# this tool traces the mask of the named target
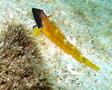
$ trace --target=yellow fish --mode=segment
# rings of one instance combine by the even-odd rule
[[[70,55],[79,62],[82,63],[96,71],[100,69],[99,67],[94,64],[80,53],[80,51],[68,41],[67,40],[63,34],[63,33],[60,32],[60,30],[54,23],[50,22],[50,21],[43,11],[44,10],[33,8],[32,9],[33,15],[36,22],[36,25],[33,29],[33,34],[36,36],[38,36],[41,31],[50,41],[51,41],[57,46],[59,47],[65,52]]]

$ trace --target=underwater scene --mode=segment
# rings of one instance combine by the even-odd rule
[[[112,0],[0,0],[0,60],[0,90],[112,90]]]

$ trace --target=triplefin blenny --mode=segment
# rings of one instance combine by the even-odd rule
[[[57,46],[61,48],[64,52],[70,55],[76,60],[81,63],[82,63],[96,71],[100,69],[100,68],[93,63],[81,54],[79,50],[68,41],[67,40],[64,35],[61,31],[55,24],[50,21],[48,17],[44,12],[44,11],[40,9],[32,8],[32,12],[36,23],[36,26],[33,27],[33,34],[37,36],[38,36],[41,31],[50,41],[51,41]]]

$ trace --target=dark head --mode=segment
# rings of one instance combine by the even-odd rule
[[[39,28],[43,27],[42,24],[41,15],[44,14],[43,10],[34,8],[32,8],[32,11],[36,24],[38,27]]]

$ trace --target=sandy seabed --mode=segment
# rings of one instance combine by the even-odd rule
[[[50,84],[51,85],[53,90],[112,90],[112,37],[112,10],[111,5],[112,7],[112,1],[110,0],[58,0],[1,0],[0,3],[0,30],[1,30],[6,27],[7,23],[9,23],[13,20],[15,20],[25,25],[30,30],[32,30],[32,28],[35,24],[31,11],[32,7],[43,9],[48,16],[50,16],[50,19],[57,24],[65,35],[65,37],[81,51],[84,56],[85,56],[101,68],[98,72],[94,71],[87,67],[79,63],[70,56],[65,53],[59,48],[57,47],[43,35],[39,35],[41,36],[35,38],[35,42],[38,43],[38,46],[42,55],[44,61],[41,67],[46,70],[47,74],[47,79]],[[1,73],[2,69],[1,71],[0,69],[0,75]]]

